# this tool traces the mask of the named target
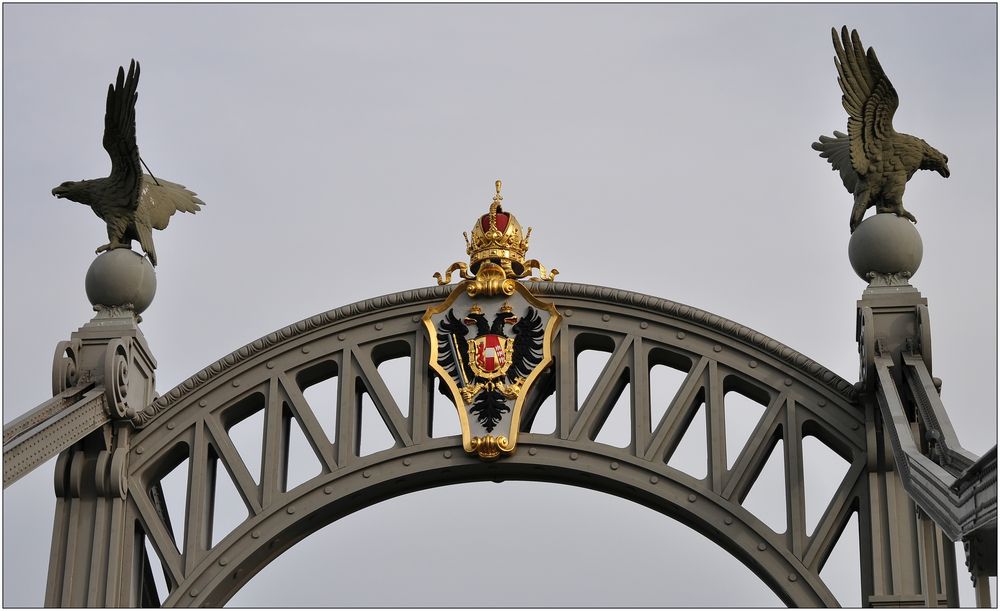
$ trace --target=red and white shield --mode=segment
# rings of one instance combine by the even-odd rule
[[[506,338],[492,334],[488,334],[472,340],[475,350],[475,362],[479,369],[488,374],[502,371],[507,361],[505,351]]]

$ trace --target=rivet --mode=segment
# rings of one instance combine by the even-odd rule
[[[530,447],[528,451],[529,455],[533,456],[537,454],[537,449],[533,447]]]
[[[411,321],[415,323],[420,321],[421,320],[421,316],[419,315],[415,315],[411,317]]]
[[[562,313],[567,317],[571,317],[573,314],[573,310],[571,309],[567,309]]]
[[[289,506],[286,511],[287,511],[288,514],[294,514],[296,510],[297,509],[293,506]]]
[[[371,472],[366,470],[366,471],[363,472],[362,475],[364,478],[370,478]]]
[[[858,430],[860,426],[858,423],[853,423],[851,426],[852,430]]]
[[[449,459],[452,457],[452,453],[450,450],[446,450],[443,455],[445,459]]]
[[[797,580],[797,575],[793,574],[789,574],[788,576],[788,580],[792,582],[798,581]]]
[[[326,486],[324,489],[324,493],[328,495],[333,493],[333,487],[331,486]]]
[[[205,400],[200,400],[199,402],[199,406],[201,407],[205,407],[207,405],[207,401]]]
[[[236,387],[240,386],[240,382],[239,380],[234,380],[232,383],[233,388],[234,387]]]
[[[578,455],[577,452],[571,452],[570,455],[570,459],[575,461],[576,460],[578,459]]]
[[[374,325],[374,328],[377,330],[382,330],[384,326],[383,323],[379,322]]]
[[[754,368],[755,368],[759,365],[758,364],[756,360],[750,360],[749,363],[749,367]]]
[[[176,424],[173,422],[169,422],[167,425],[167,429],[169,430],[173,430],[176,428]]]
[[[717,344],[713,346],[713,351],[718,353],[722,351],[722,346]]]
[[[610,468],[613,470],[617,470],[619,468],[619,464],[616,462],[611,462],[610,464]]]
[[[783,382],[785,386],[791,386],[793,383],[792,379],[789,378],[785,378]]]
[[[145,449],[141,446],[140,446],[136,448],[135,452],[140,455],[143,454],[144,450]]]
[[[760,551],[766,551],[767,547],[766,544],[762,543],[760,543],[757,545],[757,549]]]
[[[659,480],[657,476],[653,475],[655,476],[651,476],[649,480],[651,484],[657,484]]]
[[[676,335],[677,338],[679,339],[683,339],[687,336],[686,335],[683,331],[679,331]]]
[[[311,350],[307,347],[303,347],[302,346],[301,351],[304,354],[308,354],[310,351]]]
[[[337,335],[338,340],[344,340],[345,338],[345,334],[343,333],[341,333]]]
[[[733,519],[730,517],[726,517],[724,520],[724,524],[729,525],[730,525],[733,523]]]
[[[692,494],[690,494],[689,496],[688,494],[687,500],[692,503],[696,501],[697,499],[696,495]]]
[[[606,313],[602,315],[602,320],[606,322],[610,320],[610,318],[611,318],[609,314]]]
[[[228,563],[228,559],[224,557],[219,560],[219,565],[222,566],[226,566]]]
[[[411,462],[411,459],[409,458],[405,458],[402,460],[402,464],[405,466],[410,466]]]
[[[821,407],[825,407],[827,403],[825,400],[826,399],[820,399],[818,403],[818,406]]]
[[[200,590],[196,589],[192,589],[189,593],[190,597],[194,598],[198,596],[200,594]]]
[[[640,324],[640,328],[645,329],[649,327],[648,322],[644,321],[641,321]]]
[[[260,532],[257,530],[255,530],[251,532],[251,536],[252,538],[257,539],[260,537]]]
[[[274,365],[273,361],[268,361],[266,364],[266,368],[271,369],[275,368],[274,367]]]

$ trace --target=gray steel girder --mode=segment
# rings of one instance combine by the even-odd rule
[[[434,406],[455,409],[438,396],[426,363],[429,348],[419,317],[429,305],[444,299],[452,287],[437,287],[389,295],[323,313],[267,335],[207,367],[132,416],[138,430],[129,443],[127,520],[135,524],[159,555],[170,591],[163,602],[167,606],[221,605],[256,572],[292,544],[329,522],[387,497],[448,483],[509,478],[565,482],[601,490],[650,506],[693,527],[747,563],[787,604],[809,606],[837,605],[818,573],[853,513],[863,505],[866,462],[864,415],[854,401],[854,386],[795,351],[746,327],[682,304],[624,291],[568,283],[532,284],[531,289],[554,302],[565,318],[555,341],[556,365],[536,386],[526,408],[525,432],[516,455],[488,464],[463,454],[459,437],[434,438],[430,433]],[[812,534],[806,532],[801,440],[815,436],[849,462],[848,472]],[[788,527],[778,535],[741,505],[779,441],[783,441]],[[149,493],[166,473],[183,460],[189,463],[186,520],[176,543]],[[765,413],[730,469],[725,452],[725,393],[739,392],[762,404]],[[700,481],[666,464],[702,402],[708,431],[707,476]],[[248,511],[247,519],[212,547],[212,501],[216,473],[230,476]],[[287,438],[294,418],[321,462],[321,474],[287,490]],[[230,427],[262,410],[264,414],[261,473],[255,479],[227,434]],[[687,372],[685,380],[660,421],[651,420],[649,370],[659,363]],[[360,456],[360,394],[368,394],[395,442],[394,448]],[[319,424],[316,409],[303,396],[304,389],[335,375],[339,383],[333,441]],[[631,436],[627,447],[618,448],[594,441],[625,387],[629,389]],[[401,356],[411,356],[409,409],[402,410],[376,368],[382,361]],[[608,363],[586,396],[577,396],[576,356],[586,348],[610,352]],[[556,430],[547,436],[526,431],[544,398],[555,394]],[[120,604],[135,603],[123,587]]]

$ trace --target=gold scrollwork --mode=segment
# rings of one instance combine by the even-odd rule
[[[515,281],[511,279],[501,266],[490,262],[485,262],[479,268],[474,280],[466,285],[466,290],[470,297],[483,296],[493,296],[501,294],[511,296],[515,291]]]
[[[462,398],[466,405],[470,404],[476,395],[484,390],[491,391],[495,390],[503,395],[507,399],[516,399],[520,395],[525,379],[519,376],[509,384],[505,384],[499,380],[490,380],[484,383],[476,382],[463,386],[460,390]]]
[[[524,262],[524,271],[522,277],[529,277],[529,281],[554,281],[555,277],[559,272],[557,268],[552,268],[551,272],[548,272],[544,266],[536,259],[532,259]],[[532,276],[532,270],[537,269],[539,273],[538,277]]]
[[[487,435],[483,437],[472,437],[471,444],[472,451],[478,455],[482,460],[493,460],[499,457],[503,453],[509,453],[513,451],[513,447],[505,436],[502,435],[495,437],[491,435]]]
[[[443,278],[441,272],[435,272],[433,276],[437,281],[439,285],[446,285],[450,283],[452,278],[452,273],[457,270],[460,271],[460,277],[463,279],[472,279],[474,277],[468,273],[468,265],[463,262],[455,262],[445,270],[445,273]]]

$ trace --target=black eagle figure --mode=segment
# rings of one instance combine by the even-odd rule
[[[177,211],[196,213],[204,202],[182,185],[155,178],[142,173],[135,131],[135,108],[140,70],[138,63],[132,60],[127,76],[121,66],[118,72],[116,82],[108,87],[103,144],[111,160],[111,174],[105,178],[64,182],[52,190],[53,195],[90,206],[98,217],[106,222],[109,243],[96,248],[96,253],[119,248],[131,248],[131,240],[137,240],[153,265],[158,264],[152,237],[152,229],[166,229],[171,216]]]
[[[517,378],[527,378],[535,367],[541,362],[542,356],[541,352],[544,333],[543,324],[540,316],[534,308],[529,307],[525,315],[512,327],[512,331],[515,335],[512,362],[507,372],[508,381],[514,382]]]
[[[898,95],[882,68],[872,47],[865,50],[856,29],[849,34],[845,25],[838,41],[837,30],[833,29],[833,43],[836,51],[835,64],[839,75],[838,82],[843,92],[842,103],[848,114],[848,135],[834,130],[834,137],[822,136],[811,146],[831,163],[833,169],[839,171],[844,187],[854,195],[854,205],[850,220],[852,234],[862,220],[867,208],[875,206],[878,213],[889,212],[916,222],[915,217],[903,208],[902,199],[906,183],[917,170],[934,170],[946,178],[950,175],[947,157],[922,139],[893,130],[892,120],[899,103]]]
[[[502,390],[493,384],[486,384],[488,380],[476,375],[467,360],[468,331],[473,324],[476,328],[476,337],[489,334],[505,336],[504,326],[513,323],[514,342],[512,358],[505,376],[509,383],[522,382],[541,361],[541,348],[544,332],[541,317],[533,308],[529,307],[524,317],[519,320],[510,312],[498,312],[491,324],[482,313],[471,313],[463,320],[456,317],[453,311],[449,311],[441,323],[437,334],[439,363],[449,375],[461,377],[461,386],[484,383],[485,387],[477,393],[469,411],[487,432],[492,432],[503,416],[511,410]],[[439,391],[445,394],[443,379]]]

